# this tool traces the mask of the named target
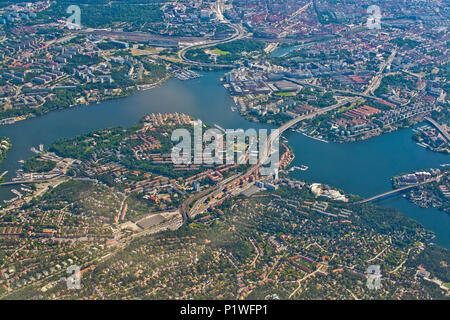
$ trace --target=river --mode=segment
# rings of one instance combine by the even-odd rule
[[[0,136],[9,136],[14,146],[0,167],[1,172],[8,170],[6,181],[13,177],[19,166],[18,161],[32,156],[31,147],[36,147],[41,143],[48,147],[52,142],[61,137],[70,137],[104,127],[121,126],[126,127],[136,123],[145,115],[153,112],[158,113],[182,112],[199,118],[209,125],[217,124],[225,128],[258,128],[267,126],[246,121],[236,112],[230,111],[233,101],[221,84],[219,80],[223,73],[211,71],[200,78],[188,81],[172,79],[153,89],[138,92],[130,97],[86,106],[79,106],[50,113],[41,117],[31,119],[0,127]],[[405,129],[396,132],[376,137],[367,141],[345,144],[326,143],[314,140],[297,133],[288,133],[287,137],[296,154],[293,166],[304,164],[310,167],[307,171],[294,171],[291,175],[308,181],[326,183],[342,189],[346,192],[357,194],[365,197],[391,190],[390,179],[393,175],[433,167],[450,162],[449,156],[432,152],[416,145],[411,139],[412,129]],[[433,208],[423,210],[400,197],[384,200],[381,204],[397,208],[406,215],[420,222],[424,227],[435,232],[437,244],[450,248],[450,216]],[[0,187],[0,200],[8,199],[14,196],[10,191],[11,187]]]

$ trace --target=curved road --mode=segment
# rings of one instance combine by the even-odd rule
[[[205,48],[209,47],[214,46],[221,43],[225,43],[240,39],[246,36],[246,31],[242,26],[228,22],[223,22],[235,30],[235,33],[231,36],[225,39],[221,40],[212,40],[205,43],[201,43],[189,45],[181,49],[178,53],[178,57],[186,63],[199,66],[206,67],[218,67],[229,68],[234,66],[232,65],[226,65],[210,63],[205,63],[192,60],[189,59],[185,56],[187,51],[192,49],[199,48]]]

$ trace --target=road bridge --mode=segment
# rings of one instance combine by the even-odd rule
[[[433,178],[420,183],[409,185],[396,189],[383,193],[379,194],[364,200],[358,202],[356,203],[361,204],[369,202],[398,193],[423,185],[433,182],[440,178],[442,176],[438,176],[438,177]]]
[[[45,179],[41,180],[21,180],[6,182],[0,184],[0,186],[15,185],[26,184],[43,183],[51,181],[50,179]]]
[[[428,117],[426,117],[425,120],[427,121],[435,127],[444,137],[447,141],[448,142],[450,142],[450,136],[448,132],[440,125],[434,120]]]
[[[189,59],[185,56],[187,51],[196,48],[205,48],[217,45],[218,44],[230,42],[236,40],[243,38],[246,34],[244,29],[242,26],[223,22],[235,30],[234,34],[228,38],[220,40],[212,40],[205,43],[189,45],[185,47],[178,52],[178,57],[185,62],[189,64],[194,65],[206,67],[234,68],[234,65],[227,65],[211,63],[206,63],[195,61]]]

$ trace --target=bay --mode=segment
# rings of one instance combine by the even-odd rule
[[[47,147],[58,138],[72,136],[107,127],[120,126],[127,127],[136,123],[145,115],[151,113],[169,113],[174,112],[185,113],[201,119],[209,125],[217,124],[225,128],[270,128],[269,126],[250,122],[244,119],[236,112],[230,111],[233,101],[220,82],[221,72],[202,73],[203,77],[188,81],[172,79],[156,88],[139,92],[127,98],[85,106],[79,106],[55,112],[39,117],[0,127],[0,136],[9,136],[14,146],[0,167],[1,172],[6,170],[10,172],[5,176],[6,182],[15,176],[15,172],[19,167],[18,161],[27,159],[34,154],[29,149],[42,143]],[[305,164],[310,168],[306,171],[294,171],[291,175],[311,182],[326,183],[352,193],[366,197],[391,190],[390,178],[394,175],[434,167],[450,162],[449,156],[432,152],[416,145],[411,138],[413,133],[411,129],[406,129],[387,134],[365,141],[347,144],[324,143],[304,136],[298,133],[285,134],[296,155],[293,165]],[[426,228],[435,232],[437,244],[450,248],[450,216],[433,208],[427,209],[420,208],[399,197],[381,201],[380,204],[400,209],[405,215],[418,221]],[[0,190],[0,200],[12,198],[11,187],[2,186]]]

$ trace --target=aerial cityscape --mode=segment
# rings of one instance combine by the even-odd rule
[[[450,300],[450,74],[449,45],[450,5],[446,0],[157,0],[49,0],[41,1],[0,1],[0,300]],[[203,309],[181,310],[179,314],[201,314]],[[255,311],[267,312],[260,304]]]

